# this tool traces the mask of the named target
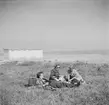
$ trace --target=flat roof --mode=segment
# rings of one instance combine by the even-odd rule
[[[41,49],[2,49],[5,50],[43,50]]]

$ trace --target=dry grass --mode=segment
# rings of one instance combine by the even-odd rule
[[[42,71],[44,71],[46,77],[48,78],[49,76],[50,71],[52,68],[54,64],[53,62],[41,62],[33,63],[25,62],[24,64],[20,65],[16,65],[17,62],[13,62],[13,63],[4,64],[0,66],[0,91],[0,105],[109,105],[109,65],[107,64],[90,64],[82,62],[68,63],[57,62],[61,65],[60,73],[62,74],[66,74],[66,71],[67,67],[73,65],[73,67],[77,69],[80,74],[82,75],[86,82],[86,85],[81,85],[80,87],[76,88],[69,89],[67,88],[58,89],[55,91],[45,90],[42,88],[35,87],[35,86],[27,88],[22,85],[25,84],[26,84],[29,76],[35,76],[35,72],[36,73],[41,70]]]

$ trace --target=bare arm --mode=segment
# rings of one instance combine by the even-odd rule
[[[59,79],[57,79],[54,75],[53,78],[57,81],[59,81]]]

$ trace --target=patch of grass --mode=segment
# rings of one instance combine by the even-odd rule
[[[36,63],[31,65],[31,64],[31,62],[29,63],[30,65],[24,66],[20,66],[15,64],[17,63],[5,64],[1,66],[3,67],[0,67],[0,70],[5,72],[3,72],[5,76],[1,76],[2,84],[0,88],[0,105],[108,105],[109,103],[109,76],[108,78],[109,70],[109,65],[107,64],[92,64],[84,62],[78,62],[55,62],[57,63],[61,66],[60,71],[61,74],[66,74],[66,70],[67,70],[69,66],[71,66],[77,69],[78,71],[86,81],[86,85],[81,85],[80,87],[76,88],[69,89],[69,88],[56,89],[56,91],[44,90],[43,88],[35,86],[26,88],[26,87],[23,86],[23,84],[26,84],[29,77],[31,76],[35,76],[38,71],[44,71],[45,77],[48,78],[49,78],[50,71],[53,67],[56,64],[53,62],[34,62]],[[6,70],[14,70],[15,72],[15,77],[14,75],[11,79],[7,74]],[[99,71],[98,69],[99,67]]]
[[[109,92],[105,91],[107,90],[103,90],[96,92],[92,92],[94,91],[89,88],[89,90],[85,90],[85,86],[83,89],[83,91],[81,88],[69,89],[57,89],[57,90],[53,92],[48,90],[44,90],[40,88],[33,87],[24,89],[16,87],[12,88],[12,87],[9,89],[0,90],[1,94],[0,92],[1,105],[108,105],[109,101]]]
[[[11,105],[11,100],[10,95],[12,94],[8,93],[10,92],[5,89],[0,89],[0,105]]]

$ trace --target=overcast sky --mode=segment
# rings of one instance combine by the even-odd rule
[[[3,48],[14,48],[21,49],[25,48],[34,49],[55,50],[84,50],[103,49],[108,49],[109,40],[108,28],[109,24],[108,15],[108,7],[109,5],[108,0],[0,0],[0,47]]]

